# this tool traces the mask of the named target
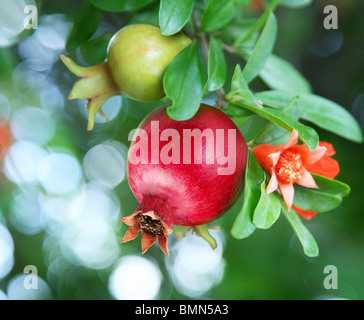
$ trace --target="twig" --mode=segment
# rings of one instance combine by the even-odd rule
[[[223,49],[227,52],[232,54],[236,54],[237,53],[235,49],[231,46],[227,44],[224,42],[223,45]]]
[[[197,16],[195,11],[193,11],[191,16],[192,20],[195,30],[195,36],[200,45],[202,49],[203,54],[208,65],[209,51],[209,47],[208,40],[206,34],[207,33],[199,33],[200,23]],[[219,109],[222,109],[227,103],[225,99],[225,93],[223,89],[224,88],[219,88],[216,92],[217,97],[215,107]]]

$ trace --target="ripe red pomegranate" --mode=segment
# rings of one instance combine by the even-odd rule
[[[165,107],[160,107],[149,114],[141,123],[135,134],[129,150],[127,167],[128,181],[133,192],[140,204],[132,215],[120,219],[129,226],[121,242],[125,242],[136,238],[139,232],[142,231],[142,252],[144,253],[158,238],[161,249],[168,255],[168,236],[172,231],[172,225],[195,226],[211,222],[229,209],[237,199],[243,187],[248,150],[244,139],[234,122],[226,115],[216,108],[202,104],[197,113],[192,119],[184,121],[176,121],[168,117]]]

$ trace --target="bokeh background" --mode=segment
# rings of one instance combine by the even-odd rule
[[[91,39],[79,46],[75,43],[66,48],[66,42],[75,20],[79,19],[80,8],[88,1],[54,0],[38,1],[38,30],[23,30],[24,6],[35,3],[31,0],[1,0],[0,5],[0,144],[1,149],[0,196],[0,299],[234,299],[364,299],[364,253],[363,166],[364,146],[355,144],[318,129],[321,139],[333,143],[337,152],[335,156],[341,166],[341,173],[337,178],[351,186],[352,192],[336,210],[318,215],[305,223],[316,239],[320,248],[320,257],[307,258],[284,216],[268,231],[257,230],[249,239],[237,240],[230,235],[231,226],[242,204],[241,198],[227,214],[217,220],[222,230],[213,232],[219,247],[214,251],[202,240],[191,233],[177,243],[172,235],[169,259],[154,245],[145,255],[140,255],[140,240],[122,245],[118,244],[125,230],[119,218],[133,212],[138,204],[126,181],[125,164],[128,147],[128,134],[157,104],[140,103],[119,97],[111,98],[103,108],[110,121],[106,123],[98,119],[94,130],[86,133],[87,117],[83,100],[66,100],[75,78],[59,60],[59,53],[65,53],[83,65],[93,64],[103,61],[107,43],[113,33],[127,23],[158,23],[158,5],[153,3],[139,12],[112,13],[91,11],[78,36]],[[349,110],[364,128],[364,2],[360,0],[315,0],[309,6],[299,9],[278,8],[279,34],[274,52],[293,63],[312,84],[314,93],[337,102]],[[323,26],[323,7],[329,4],[337,5],[339,15],[339,30],[326,30]],[[338,271],[338,290],[328,290],[323,287],[325,265],[335,265]],[[37,290],[26,290],[23,285],[26,265],[36,265],[39,277]],[[265,90],[264,85],[257,80],[253,84],[255,90]],[[236,59],[227,55],[233,70]],[[249,11],[248,15],[259,15],[259,11]],[[92,31],[92,23],[97,25],[96,32]]]

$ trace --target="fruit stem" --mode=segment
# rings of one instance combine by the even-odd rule
[[[70,71],[80,78],[75,83],[68,98],[71,99],[87,99],[86,109],[88,113],[88,125],[87,130],[93,130],[95,118],[97,112],[107,122],[107,118],[101,110],[102,105],[111,97],[119,94],[120,92],[113,80],[106,61],[102,63],[91,67],[82,67],[76,64],[74,61],[62,54],[61,53],[60,58]]]
[[[217,245],[216,240],[210,235],[209,230],[210,229],[215,229],[210,227],[209,227],[205,224],[206,225],[201,225],[194,227],[194,232],[199,236],[203,238],[210,246],[213,250],[216,249]]]
[[[202,225],[194,226],[181,226],[175,225],[173,226],[173,230],[177,240],[178,241],[189,231],[193,232],[194,233],[198,236],[204,239],[210,246],[213,250],[216,249],[217,245],[216,240],[210,235],[209,230],[217,230],[221,228],[218,226],[209,226],[206,224]]]

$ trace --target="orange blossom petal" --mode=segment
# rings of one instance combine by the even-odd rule
[[[294,188],[292,184],[285,184],[279,183],[279,187],[281,191],[282,195],[283,198],[287,209],[290,210],[292,206],[294,195]]]
[[[304,166],[307,164],[312,164],[316,162],[322,158],[326,152],[327,151],[326,147],[322,146],[318,146],[314,151],[310,151],[308,147],[305,145],[298,145],[294,147],[294,150],[300,154]]]
[[[287,142],[283,147],[282,150],[285,150],[290,148],[296,145],[298,141],[298,131],[294,129],[291,133],[291,135]]]
[[[292,206],[293,209],[300,215],[304,218],[308,220],[315,216],[317,213],[317,211],[310,211],[301,209],[295,206]]]
[[[271,178],[268,185],[266,189],[266,193],[269,194],[277,190],[278,186],[278,182],[277,177],[275,173],[274,168],[272,168],[271,173]]]
[[[304,169],[302,177],[298,180],[297,179],[296,183],[307,188],[313,188],[317,189],[318,187],[315,181],[310,173],[305,169]]]

